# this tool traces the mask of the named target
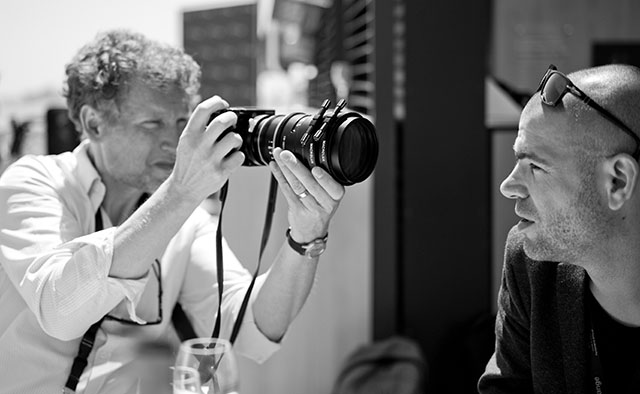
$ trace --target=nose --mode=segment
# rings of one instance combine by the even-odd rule
[[[167,128],[160,133],[161,137],[160,138],[160,145],[161,149],[167,152],[171,153],[175,153],[178,143],[180,133],[171,128]]]
[[[512,199],[523,199],[528,197],[528,190],[526,186],[520,178],[518,172],[518,165],[516,165],[512,171],[503,181],[500,186],[500,190],[503,195],[507,198]]]

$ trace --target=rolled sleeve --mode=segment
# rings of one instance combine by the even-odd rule
[[[104,189],[92,167],[88,166],[81,172],[75,165],[71,154],[63,157],[24,157],[3,173],[0,181],[0,266],[36,318],[42,329],[50,336],[63,340],[69,340],[80,337],[92,324],[100,319],[123,300],[132,320],[136,320],[135,307],[144,288],[148,276],[133,280],[108,277],[113,257],[115,227],[94,232],[93,216],[104,195]]]
[[[135,306],[145,286],[148,276],[136,280],[112,278],[108,276],[113,254],[113,239],[116,228],[111,228],[80,237],[34,257],[24,251],[9,250],[3,246],[3,266],[11,278],[16,279],[18,290],[46,333],[63,341],[81,337],[88,327],[125,299],[131,319],[138,320],[135,314]]]

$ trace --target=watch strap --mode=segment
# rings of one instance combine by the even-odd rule
[[[288,228],[285,233],[289,246],[295,251],[299,254],[306,257],[316,257],[314,256],[308,256],[307,250],[315,244],[321,243],[322,244],[326,244],[328,237],[328,233],[324,236],[313,240],[307,243],[300,243],[294,240],[291,234],[291,228]]]

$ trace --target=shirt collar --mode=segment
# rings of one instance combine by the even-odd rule
[[[76,172],[77,180],[81,186],[86,192],[91,202],[94,213],[100,206],[105,196],[106,188],[101,179],[100,175],[89,157],[88,151],[89,141],[85,139],[74,149],[73,153],[76,158],[77,162]]]

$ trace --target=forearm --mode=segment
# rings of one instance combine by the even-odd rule
[[[310,259],[296,253],[285,243],[278,254],[274,263],[267,274],[267,278],[261,288],[253,305],[253,312],[256,324],[262,333],[274,342],[279,341],[285,333],[288,327],[297,315],[306,301],[314,282],[318,261],[318,257]]]
[[[116,231],[114,238],[114,251],[109,276],[117,278],[138,278],[144,276],[148,271],[155,258],[159,258],[169,242],[186,220],[193,212],[201,201],[180,190],[171,177],[162,184],[155,193],[124,222]]]

